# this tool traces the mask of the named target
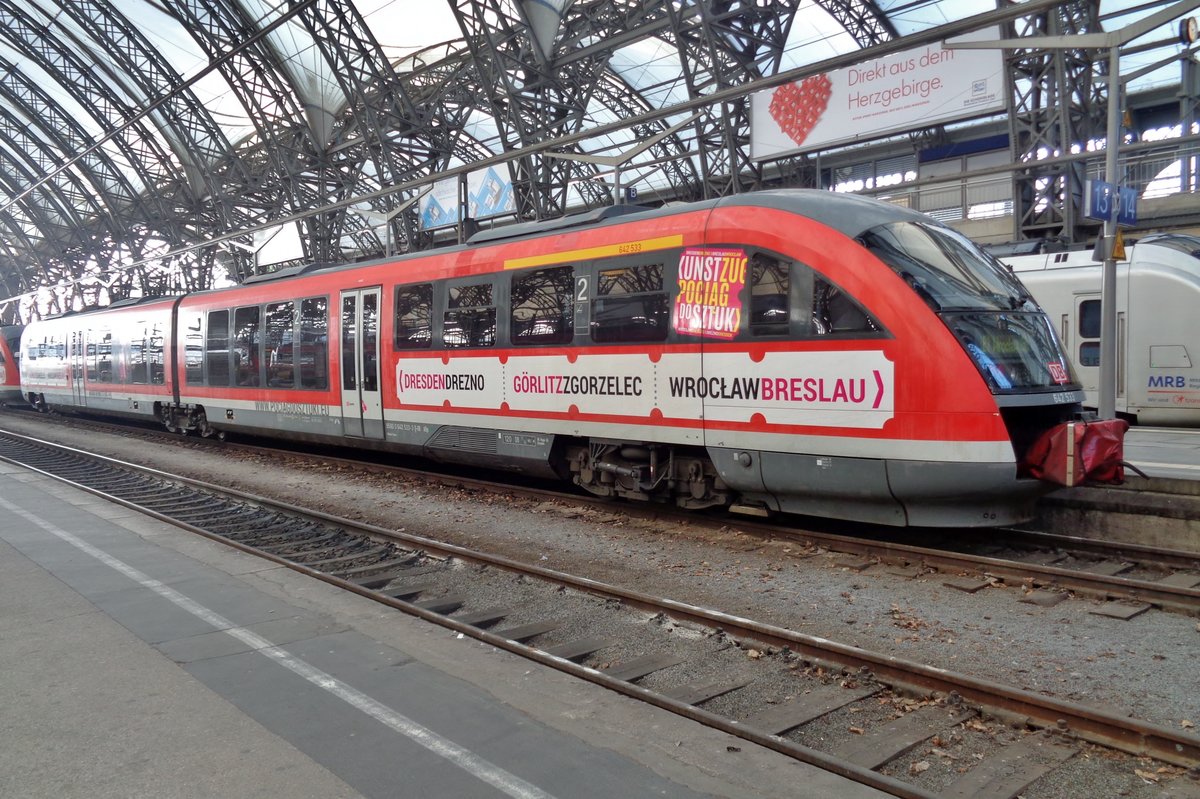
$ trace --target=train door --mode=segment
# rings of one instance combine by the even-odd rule
[[[343,431],[345,435],[375,439],[384,439],[384,430],[379,351],[379,317],[381,294],[380,287],[366,288],[341,292],[341,358]]]
[[[86,393],[84,379],[86,368],[85,360],[86,354],[86,331],[74,331],[69,346],[69,371],[74,403],[76,407],[86,407]]]
[[[1064,344],[1075,363],[1077,375],[1086,393],[1085,405],[1098,408],[1101,342],[1101,299],[1099,293],[1075,294],[1074,322],[1068,336],[1064,336]],[[1124,314],[1119,302],[1116,350],[1116,378],[1115,411],[1126,412],[1128,401],[1126,394],[1127,345]]]
[[[1101,348],[1100,334],[1101,330],[1101,301],[1099,292],[1092,294],[1079,294],[1075,296],[1074,323],[1071,333],[1072,344],[1068,345],[1074,350],[1071,354],[1075,362],[1077,375],[1087,395],[1087,403],[1092,406],[1098,406],[1099,369]]]

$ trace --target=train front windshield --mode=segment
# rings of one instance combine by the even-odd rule
[[[1013,393],[1079,386],[1049,320],[1017,278],[1005,267],[960,233],[936,224],[908,220],[876,227],[859,236],[859,242],[896,272],[945,323],[971,357],[993,393]]]

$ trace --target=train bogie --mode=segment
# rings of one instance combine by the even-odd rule
[[[486,232],[466,246],[373,263],[314,269],[159,304],[172,331],[166,352],[168,374],[152,409],[169,427],[213,434],[235,431],[349,445],[567,479],[598,495],[672,503],[688,509],[725,506],[747,513],[792,512],[894,524],[998,524],[1024,518],[1044,485],[1022,475],[1021,455],[1037,435],[1075,416],[1082,396],[1045,317],[1012,276],[958,235],[919,214],[872,201],[820,192],[778,191],[655,211],[607,210],[591,218]],[[102,314],[81,314],[33,325],[35,338],[58,324],[91,330]],[[95,395],[59,388],[45,395],[60,403],[95,407]],[[62,358],[53,362],[60,378],[72,372]],[[133,325],[136,308],[116,312]]]

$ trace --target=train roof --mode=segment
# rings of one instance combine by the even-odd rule
[[[983,249],[998,258],[1018,272],[1024,272],[1063,268],[1099,266],[1101,262],[1095,259],[1093,248],[1077,245],[1069,247],[1058,239],[1047,239],[983,245]],[[1137,248],[1144,245],[1165,247],[1185,253],[1195,258],[1200,258],[1200,236],[1184,233],[1163,233],[1147,234],[1143,236],[1126,238],[1124,242],[1129,262],[1133,261]]]
[[[479,231],[468,239],[467,245],[475,245],[589,225],[633,214],[649,214],[657,210],[647,206],[631,205],[614,205],[592,210],[584,213],[565,216],[559,219],[529,222],[503,226]]]
[[[813,189],[773,189],[690,203],[665,206],[656,209],[645,206],[625,205],[609,206],[557,219],[514,224],[477,232],[464,244],[384,258],[338,264],[321,262],[291,267],[246,278],[239,285],[197,292],[187,296],[214,294],[247,286],[305,276],[320,272],[333,272],[399,262],[437,255],[447,255],[496,243],[582,228],[601,227],[633,221],[734,206],[760,207],[788,211],[812,219],[853,238],[877,226],[903,221],[913,221],[942,225],[931,217],[894,204],[850,194]],[[46,319],[54,319],[176,298],[182,295],[121,300],[105,307],[71,311]]]
[[[618,205],[552,220],[516,224],[478,232],[470,238],[467,246],[475,246],[505,240],[600,224],[667,216],[712,208],[735,206],[763,207],[789,211],[822,223],[853,238],[877,226],[902,221],[917,221],[939,224],[930,217],[895,204],[851,194],[812,189],[775,189],[735,195],[708,201],[668,206],[657,209],[640,206]]]
[[[814,220],[854,238],[878,226],[906,221],[944,226],[927,215],[892,203],[847,193],[813,189],[775,189],[726,197],[719,201],[719,206],[734,205],[768,207],[790,211]]]
[[[185,295],[180,293],[173,295],[157,295],[135,298],[127,298],[117,301],[105,306],[90,307],[78,310],[73,310],[45,317],[39,321],[48,321],[61,319],[79,315],[92,314],[142,305],[151,305],[166,302],[171,302]]]

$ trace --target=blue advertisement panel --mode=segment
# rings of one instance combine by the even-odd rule
[[[494,166],[483,170],[471,173],[468,177],[468,199],[469,215],[476,219],[484,219],[500,215],[516,213],[516,208],[511,179],[506,175],[501,174]]]
[[[432,189],[419,200],[419,211],[420,229],[429,230],[457,225],[459,221],[458,178],[450,178],[435,182]]]

